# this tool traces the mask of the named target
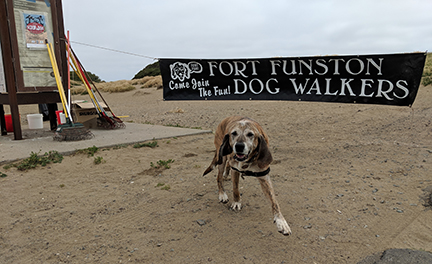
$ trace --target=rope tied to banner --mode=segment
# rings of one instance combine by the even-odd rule
[[[153,60],[159,60],[159,58],[154,57],[140,54],[124,51],[116,49],[108,48],[91,44],[83,43],[84,42],[72,41],[72,40],[69,42],[81,45],[99,49],[115,52],[129,55],[134,56],[141,57]],[[61,39],[61,40],[66,41],[66,39],[62,38]]]

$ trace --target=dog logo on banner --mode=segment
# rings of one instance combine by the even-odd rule
[[[197,62],[192,61],[188,63],[186,63],[176,62],[170,65],[171,74],[171,78],[174,80],[177,79],[182,82],[186,79],[190,78],[191,73],[201,73],[203,69],[202,65],[201,64]]]

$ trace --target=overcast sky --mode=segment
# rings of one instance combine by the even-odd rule
[[[65,30],[70,30],[71,41],[147,56],[151,58],[135,56],[73,43],[72,46],[87,70],[96,74],[105,81],[128,80],[147,65],[154,62],[153,58],[258,58],[327,55],[385,54],[432,50],[432,0],[240,0],[63,0]]]

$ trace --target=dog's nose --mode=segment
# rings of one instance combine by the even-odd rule
[[[240,142],[239,142],[235,144],[235,149],[236,153],[241,153],[243,152],[245,148],[245,144]]]

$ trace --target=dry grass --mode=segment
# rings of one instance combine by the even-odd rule
[[[161,87],[162,89],[162,76],[158,75],[158,76],[150,77],[146,77],[142,78],[144,79],[148,78],[147,79],[143,84],[141,87],[142,88],[152,88],[152,87],[160,89]]]
[[[150,80],[151,80],[155,77],[147,76],[145,77],[144,77],[140,79],[138,79],[132,80],[132,84],[135,85],[141,85],[149,81]]]
[[[423,73],[422,79],[422,83],[424,86],[431,85],[432,83],[432,53],[428,53],[427,56]]]
[[[114,93],[123,92],[134,90],[139,86],[141,88],[162,88],[162,79],[160,75],[152,77],[147,76],[141,79],[129,80],[123,80],[111,82],[96,83],[96,87],[102,92]],[[70,89],[72,94],[86,94],[87,92],[85,88],[82,84],[75,82],[71,84],[74,86]]]
[[[140,89],[141,88],[162,88],[162,79],[160,75],[156,76],[147,76],[140,79],[133,80],[133,84],[137,85],[141,85]]]
[[[71,87],[71,93],[72,95],[81,94],[86,94],[87,92],[84,86],[82,85],[80,86],[75,86]]]
[[[136,89],[136,87],[131,84],[131,81],[124,80],[120,80],[120,81],[113,82],[101,83],[100,84],[96,86],[100,91],[112,93],[129,91],[132,90]]]

